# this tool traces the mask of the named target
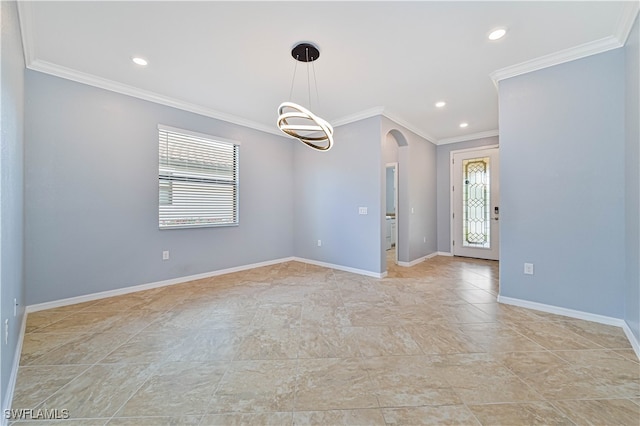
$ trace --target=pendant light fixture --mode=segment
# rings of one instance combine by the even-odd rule
[[[278,108],[278,117],[277,124],[281,131],[290,136],[299,140],[306,145],[316,150],[323,151],[329,150],[333,145],[333,128],[328,122],[314,114],[309,109],[292,102],[283,102]],[[309,105],[311,102],[311,90],[309,69],[309,65],[318,59],[320,53],[318,47],[311,43],[300,43],[293,47],[291,54],[296,61],[296,69],[298,61],[307,63],[307,79],[309,98]],[[290,94],[290,100],[292,93],[295,80],[295,67]],[[314,69],[314,83],[315,81],[315,67]],[[317,82],[316,84],[316,94],[317,92]]]

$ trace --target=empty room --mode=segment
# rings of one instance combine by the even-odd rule
[[[121,1],[1,1],[0,182],[0,385],[3,425],[506,425],[638,425],[640,421],[640,38],[638,1],[542,2],[500,1]]]

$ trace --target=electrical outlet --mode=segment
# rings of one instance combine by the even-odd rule
[[[322,242],[321,240],[317,240],[317,246],[320,247],[322,246]]]
[[[170,251],[163,251],[162,254],[162,259],[165,260],[169,260],[170,257],[169,252]]]
[[[531,275],[535,274],[534,273],[534,264],[530,263],[524,263],[524,274]]]
[[[423,243],[426,243],[426,237],[427,236],[423,237]]]

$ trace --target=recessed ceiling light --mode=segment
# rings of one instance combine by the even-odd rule
[[[145,59],[141,57],[133,57],[132,60],[135,64],[142,66],[146,66],[148,63],[149,62]]]
[[[507,31],[506,28],[496,28],[489,33],[488,38],[493,41],[497,40],[501,38],[505,35]]]
[[[464,122],[460,123],[459,127],[461,128],[465,128],[468,127],[468,123]]]
[[[440,102],[436,102],[435,105],[436,107],[441,108],[445,106],[446,104],[446,102],[442,101],[438,101]]]

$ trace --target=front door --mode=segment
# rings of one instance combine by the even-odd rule
[[[461,256],[495,260],[499,260],[499,153],[498,148],[487,148],[483,149],[452,152],[452,204],[453,208],[452,217],[452,253],[457,256]]]

